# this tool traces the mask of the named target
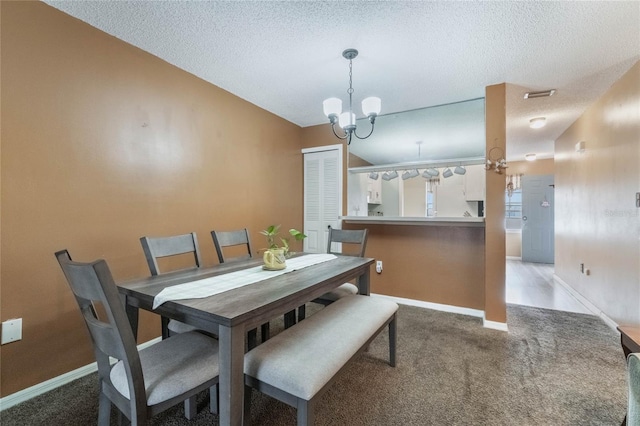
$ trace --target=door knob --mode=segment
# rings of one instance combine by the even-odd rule
[[[522,219],[524,221],[528,220],[527,219],[527,216],[523,216]]]

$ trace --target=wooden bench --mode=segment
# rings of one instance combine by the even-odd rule
[[[388,325],[389,329],[389,349],[390,365],[396,367],[396,313],[399,305],[386,299],[359,295],[352,295],[339,300],[294,326],[285,330],[246,354],[244,367],[245,377],[245,404],[244,425],[250,425],[250,412],[251,390],[256,389],[297,409],[297,426],[312,426],[314,419],[314,407],[318,399],[329,387],[348,362],[367,348],[371,341]]]

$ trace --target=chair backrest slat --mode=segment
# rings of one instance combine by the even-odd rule
[[[196,267],[201,266],[201,258],[196,236],[195,232],[181,235],[165,237],[141,237],[140,239],[149,268],[152,275],[159,275],[160,272],[157,260],[159,258],[184,254],[193,253]]]
[[[142,370],[134,336],[114,281],[107,264],[103,259],[88,263],[73,262],[67,251],[63,250],[56,253],[55,255],[74,294],[92,339],[101,380],[111,384],[109,373],[111,369],[109,356],[123,361],[126,365],[125,369],[130,376],[130,383],[137,383],[132,390],[132,400],[135,400],[135,394],[139,393],[146,400]],[[106,318],[102,319],[98,317],[95,306],[100,305],[104,308]]]
[[[211,231],[212,236],[220,264],[231,261],[246,259],[251,259],[253,255],[248,231],[245,227],[244,229],[232,231]],[[248,254],[234,257],[229,257],[224,255],[224,247],[238,246],[241,245],[246,245],[247,253]]]
[[[364,257],[364,255],[366,248],[368,233],[368,229],[360,230],[344,230],[329,228],[328,242],[327,249],[327,253],[351,255],[360,257]],[[332,251],[332,243],[350,244],[359,245],[359,251],[353,254],[345,253],[339,253]]]

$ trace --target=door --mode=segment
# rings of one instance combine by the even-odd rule
[[[547,263],[554,263],[554,175],[541,175],[539,176],[522,176],[522,262]]]
[[[303,241],[303,248],[304,252],[321,253],[326,252],[328,235],[328,227],[339,228],[342,209],[342,145],[333,145],[331,146],[303,150],[304,164],[304,233],[308,236]]]

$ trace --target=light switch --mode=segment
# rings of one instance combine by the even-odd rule
[[[11,343],[9,342],[17,341],[22,339],[22,317],[17,319],[11,319],[6,321],[2,323],[2,331],[1,344]]]

